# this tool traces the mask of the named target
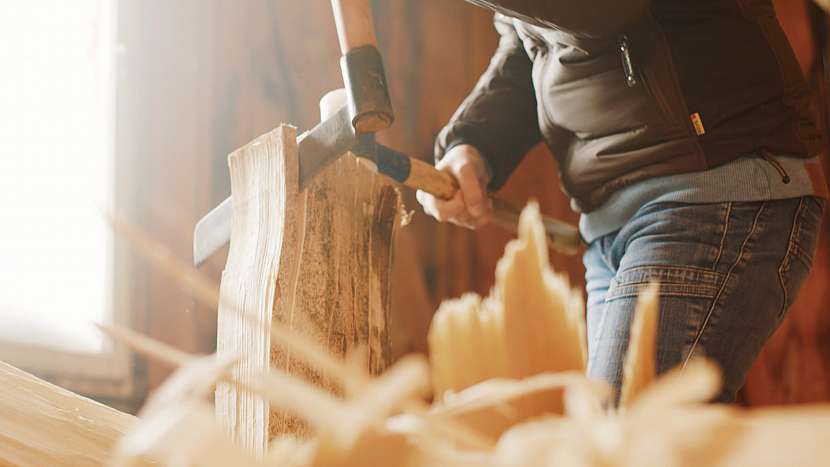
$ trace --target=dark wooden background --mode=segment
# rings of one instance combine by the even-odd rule
[[[338,50],[329,0],[121,0],[119,16],[118,151],[121,177],[135,178],[137,188],[118,204],[122,213],[184,260],[191,258],[192,227],[200,217],[230,193],[225,155],[284,121],[306,130],[318,121],[318,100],[325,92],[341,86]],[[497,41],[490,13],[457,0],[374,0],[374,14],[397,119],[382,141],[430,161],[434,137],[485,67]],[[394,349],[398,354],[425,350],[425,334],[431,315],[441,300],[473,290],[484,295],[492,285],[494,267],[509,236],[490,227],[476,232],[434,223],[423,215],[410,193],[406,204],[417,212],[412,223],[403,230],[396,253],[394,300]],[[744,400],[756,404],[830,399],[830,337],[828,277],[830,255],[825,237],[813,277],[798,305],[766,351],[750,378]],[[134,259],[131,306],[135,327],[187,351],[210,352],[215,346],[215,317],[140,258]],[[558,187],[555,165],[544,147],[535,148],[503,190],[507,198],[522,202],[534,196],[546,213],[576,221]],[[167,368],[137,359],[137,371],[143,383],[138,399],[168,376]],[[576,288],[584,284],[580,259],[553,257],[555,269],[567,273]],[[805,26],[798,0],[782,0],[794,38]],[[217,283],[225,255],[223,251],[203,268]],[[809,40],[795,39],[804,57],[809,57]]]

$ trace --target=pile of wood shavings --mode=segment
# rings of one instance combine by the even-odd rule
[[[510,244],[497,270],[497,284],[491,296],[483,299],[473,295],[445,303],[437,313],[429,335],[431,362],[420,356],[405,357],[375,379],[356,363],[361,359],[335,359],[302,337],[275,326],[271,338],[339,385],[344,396],[335,396],[276,368],[261,374],[247,387],[269,401],[271,406],[303,418],[314,434],[305,440],[286,435],[272,439],[266,457],[256,460],[236,445],[216,422],[209,399],[216,382],[229,379],[236,356],[193,357],[124,329],[106,328],[108,333],[142,352],[178,366],[178,371],[152,396],[140,414],[141,422],[119,442],[114,465],[127,466],[146,459],[162,465],[239,466],[646,466],[819,466],[830,456],[830,405],[754,410],[705,404],[720,390],[718,369],[701,359],[656,379],[654,372],[654,331],[659,318],[656,286],[648,287],[641,295],[626,361],[620,407],[613,408],[611,391],[604,384],[585,378],[585,345],[581,298],[550,270],[538,207],[531,203],[522,215],[519,238]]]

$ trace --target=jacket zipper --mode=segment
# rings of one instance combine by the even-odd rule
[[[783,183],[788,185],[791,181],[791,179],[786,171],[783,167],[772,155],[769,151],[765,149],[761,149],[760,152],[761,157],[773,167],[779,174]]]
[[[636,74],[631,57],[629,40],[627,35],[623,35],[619,42],[618,47],[619,50],[623,68],[625,75],[626,84],[628,87],[632,87],[636,86],[638,82],[637,79]]]

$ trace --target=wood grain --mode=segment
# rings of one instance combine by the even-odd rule
[[[46,382],[4,363],[0,362],[0,465],[28,467],[54,466],[97,467],[105,464],[111,459],[110,454],[117,441],[138,422],[136,418],[73,393]]]
[[[270,324],[273,319],[309,337],[340,359],[358,349],[365,350],[364,366],[372,375],[381,372],[390,361],[389,322],[392,245],[399,222],[399,196],[397,190],[350,155],[344,155],[300,189],[295,129],[282,126],[229,155],[234,206],[230,252],[222,280],[218,350],[242,352],[243,360],[234,373],[235,380],[245,382],[272,365],[308,379],[335,393],[337,387],[286,352],[272,346],[270,342]],[[217,388],[217,412],[229,430],[246,448],[259,455],[264,453],[270,436],[280,433],[304,434],[305,428],[296,418],[280,413],[270,413],[264,399],[230,384]]]
[[[374,29],[371,8],[369,0],[331,0],[332,7],[336,24],[341,51],[344,56],[354,49],[365,46],[377,46],[377,41]]]

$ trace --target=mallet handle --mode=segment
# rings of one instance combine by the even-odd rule
[[[377,43],[369,0],[331,0],[342,55],[345,55],[352,50],[360,47],[369,45],[377,47]]]

